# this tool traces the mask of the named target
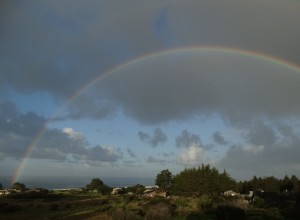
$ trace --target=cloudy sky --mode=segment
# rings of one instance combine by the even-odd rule
[[[249,1],[231,0],[224,1],[210,0],[155,0],[151,1],[129,0],[62,0],[30,0],[24,1],[2,0],[0,7],[0,174],[14,176],[16,181],[20,176],[82,176],[115,177],[153,177],[164,168],[176,173],[187,167],[209,163],[221,170],[225,169],[236,179],[247,179],[255,176],[281,176],[295,174],[300,177],[300,40],[300,2],[292,0],[253,0]]]

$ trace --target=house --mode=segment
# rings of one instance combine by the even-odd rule
[[[10,194],[11,193],[7,190],[0,190],[0,196],[2,196]]]
[[[111,195],[115,195],[122,194],[126,191],[122,188],[116,187],[118,188],[113,188],[112,193],[111,191]]]
[[[154,189],[146,189],[143,194],[144,196],[149,197],[167,197],[167,196],[166,192],[159,192]]]
[[[229,191],[225,191],[223,194],[226,196],[234,196],[232,197],[236,196],[240,196],[240,193],[235,192],[231,190],[227,190]]]

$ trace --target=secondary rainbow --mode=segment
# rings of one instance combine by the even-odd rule
[[[30,144],[27,148],[23,156],[14,173],[13,177],[11,181],[12,183],[16,182],[19,178],[23,170],[26,165],[26,160],[30,155],[47,128],[47,124],[51,122],[53,118],[65,110],[67,106],[75,100],[79,96],[88,88],[92,86],[96,83],[113,73],[126,67],[140,62],[149,59],[161,56],[166,56],[178,53],[198,52],[221,53],[225,53],[229,55],[239,55],[247,58],[251,58],[261,60],[275,65],[279,65],[288,69],[296,72],[300,72],[300,67],[292,63],[276,57],[266,54],[260,52],[242,49],[237,48],[233,48],[213,46],[197,46],[193,47],[183,47],[158,51],[144,55],[138,57],[124,62],[119,65],[112,67],[112,68],[96,77],[84,85],[69,98],[53,115],[50,119],[45,125],[37,134],[32,140]]]

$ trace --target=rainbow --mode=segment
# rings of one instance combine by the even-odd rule
[[[237,48],[233,48],[212,46],[196,46],[194,47],[183,47],[158,51],[141,56],[124,62],[119,65],[112,67],[112,68],[96,77],[83,86],[78,90],[54,113],[53,118],[60,113],[65,110],[67,106],[71,103],[78,97],[88,88],[92,86],[96,83],[105,78],[111,74],[128,66],[136,64],[142,61],[153,58],[161,56],[167,56],[173,54],[180,53],[199,52],[220,53],[224,53],[230,55],[237,55],[242,56],[246,58],[251,58],[256,59],[272,64],[281,66],[295,72],[300,72],[300,67],[292,63],[282,59],[266,54],[260,52],[242,49]],[[37,144],[39,140],[43,135],[47,128],[48,123],[51,123],[51,118],[45,125],[37,134],[32,140],[25,152],[14,173],[11,181],[12,183],[16,182],[19,178],[23,170],[26,165],[27,158],[29,158],[33,150]]]

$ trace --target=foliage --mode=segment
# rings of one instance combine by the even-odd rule
[[[246,219],[246,214],[244,210],[240,208],[234,206],[228,205],[219,205],[216,210],[216,219],[229,220],[239,220]]]
[[[26,188],[25,184],[19,182],[15,182],[11,188],[16,190],[25,191],[26,189]]]
[[[137,184],[137,185],[129,187],[128,187],[124,190],[128,193],[129,192],[133,193],[137,195],[142,195],[145,189],[145,186],[141,185],[142,184]]]
[[[166,220],[171,219],[173,210],[173,207],[169,204],[165,202],[159,202],[159,203],[151,205],[148,204],[147,211],[145,216],[145,220],[158,220],[162,219]]]
[[[0,184],[0,190],[3,190],[3,187],[1,183]]]
[[[0,213],[11,213],[20,211],[22,209],[21,206],[12,204],[4,203],[0,203]]]
[[[159,174],[157,174],[156,178],[155,183],[162,191],[166,192],[171,188],[172,184],[173,176],[171,172],[167,169],[166,170],[162,170]]]
[[[103,181],[98,178],[93,178],[90,183],[86,185],[86,190],[93,191],[91,190],[96,190],[101,193],[103,194],[107,194],[111,192],[111,188],[103,183]]]
[[[227,172],[220,173],[216,168],[212,168],[208,165],[203,165],[203,163],[201,167],[193,168],[187,168],[183,171],[174,177],[172,190],[173,194],[184,195],[202,195],[207,194],[213,197],[218,197],[222,193],[227,190],[237,190],[237,184],[235,180],[231,178]]]
[[[210,196],[206,195],[202,195],[199,199],[198,203],[197,205],[200,210],[208,210],[208,209],[212,208],[213,204],[213,200]]]
[[[274,177],[275,176],[263,177],[264,178],[254,176],[251,180],[245,181],[240,181],[238,185],[239,185],[239,189],[240,193],[247,194],[251,191],[255,191],[257,189],[262,189],[266,192],[274,192],[278,193],[281,192],[286,191],[290,193],[294,192],[298,192],[300,187],[300,180],[294,175],[293,174],[290,178],[286,175],[283,179],[279,179]]]

